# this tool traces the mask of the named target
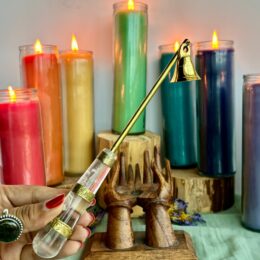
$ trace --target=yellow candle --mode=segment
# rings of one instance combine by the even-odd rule
[[[63,122],[64,144],[64,170],[67,175],[80,175],[85,171],[93,160],[94,148],[94,137],[93,114],[93,57],[92,52],[79,50],[77,44],[74,34],[72,40],[72,50],[62,52],[60,56],[61,65],[62,85],[63,111]]]

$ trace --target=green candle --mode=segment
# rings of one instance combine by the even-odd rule
[[[120,134],[146,95],[146,74],[147,52],[147,27],[148,22],[147,15],[147,5],[140,3],[132,3],[132,6],[128,6],[127,2],[114,4],[114,17],[115,21],[114,40],[114,96],[113,119],[113,131]],[[137,134],[145,132],[145,113],[143,113],[130,131],[130,134]]]

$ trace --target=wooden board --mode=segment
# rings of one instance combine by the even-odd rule
[[[188,203],[188,210],[191,212],[218,212],[230,208],[234,203],[234,176],[230,177],[220,178],[215,178],[200,176],[197,169],[173,169],[172,174],[174,185],[174,198],[179,198],[183,200]]]
[[[145,260],[174,260],[172,259],[181,260],[193,260],[197,259],[196,254],[193,247],[191,238],[186,232],[182,231],[174,231],[178,241],[178,245],[173,248],[160,248],[158,249],[149,247],[144,244],[144,240],[145,232],[136,232],[135,235],[136,241],[134,247],[129,249],[121,250],[112,250],[106,247],[104,243],[105,233],[96,233],[89,241],[86,247],[84,254],[86,260],[109,260],[113,259],[118,260],[132,260],[136,259]]]

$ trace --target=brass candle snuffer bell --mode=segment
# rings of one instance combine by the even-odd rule
[[[146,107],[149,102],[155,94],[175,63],[176,63],[175,71],[171,82],[175,83],[183,81],[191,81],[200,79],[194,68],[191,58],[190,41],[185,39],[176,53],[160,76],[135,113],[132,117],[123,131],[116,141],[111,149],[105,149],[100,153],[74,186],[65,199],[63,210],[60,215],[56,218],[37,234],[33,241],[33,249],[37,255],[43,258],[52,258],[58,255],[58,254],[67,240],[71,236],[73,229],[80,217],[90,205],[94,197],[102,183],[105,179],[113,165],[117,156],[116,152],[122,142],[129,132],[132,127]]]

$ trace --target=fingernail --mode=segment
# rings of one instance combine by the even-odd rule
[[[95,197],[91,203],[91,206],[94,206],[96,204],[96,200]]]
[[[85,227],[85,228],[87,232],[87,237],[90,237],[91,235],[91,230],[87,227]]]
[[[57,196],[50,200],[45,203],[45,207],[48,209],[52,209],[57,207],[59,206],[63,203],[65,196],[65,194],[61,194]]]
[[[96,218],[93,212],[89,212],[90,217],[91,215],[91,220],[88,226],[90,226],[94,224],[96,219]]]

